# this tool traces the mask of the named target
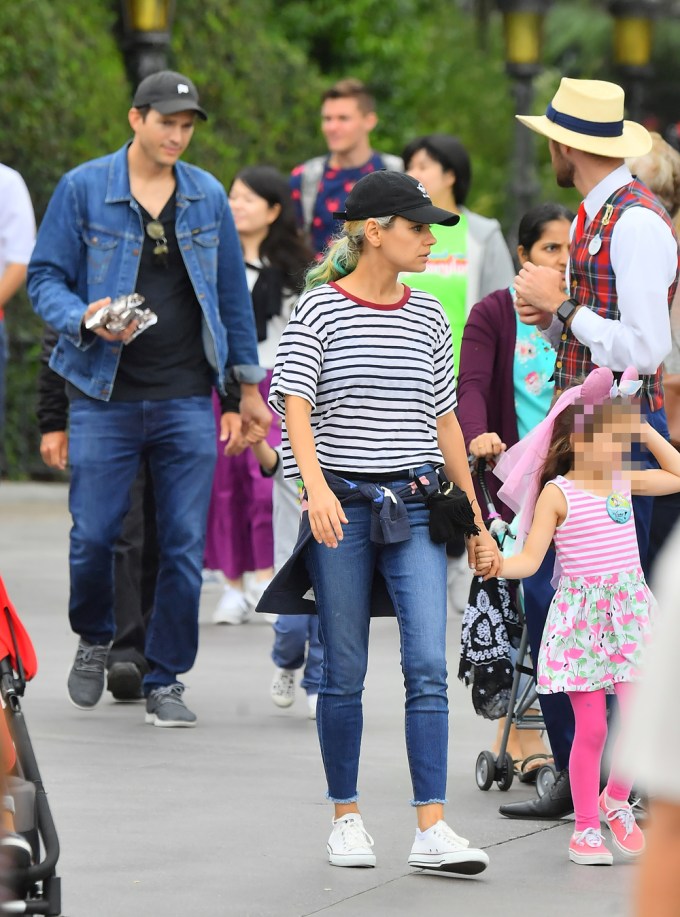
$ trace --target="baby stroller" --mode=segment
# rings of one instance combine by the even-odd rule
[[[0,693],[5,716],[0,718],[0,745],[2,752],[3,772],[6,776],[4,792],[13,799],[15,808],[15,831],[29,843],[32,853],[31,864],[24,868],[12,870],[10,877],[14,899],[0,903],[0,914],[48,915],[56,917],[61,914],[61,879],[55,874],[59,853],[59,841],[20,702],[27,682],[37,673],[37,662],[34,649],[0,578]]]
[[[468,684],[472,684],[473,703],[478,714],[490,719],[506,718],[497,756],[490,750],[480,751],[475,766],[475,779],[480,790],[488,791],[495,782],[501,791],[507,791],[512,785],[515,774],[513,759],[507,750],[511,727],[521,730],[544,729],[543,717],[534,711],[538,698],[529,657],[528,631],[525,623],[521,585],[512,596],[504,584],[499,590],[501,612],[489,606],[488,620],[469,621],[467,613],[473,610],[469,605],[463,625],[460,677]],[[490,532],[501,549],[508,538],[513,538],[509,524],[503,520],[494,505],[486,480],[487,468],[485,460],[478,460],[472,467],[477,476],[486,506],[487,524]],[[538,795],[543,796],[554,782],[556,775],[554,764],[545,764],[536,771],[536,787]],[[471,639],[471,630],[475,627],[483,635],[482,642],[488,646],[476,659],[472,653],[466,654],[465,648]],[[492,656],[494,639],[499,643],[496,654]]]

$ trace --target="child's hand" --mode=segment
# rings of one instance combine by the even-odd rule
[[[475,573],[478,575],[482,575],[486,573],[490,570],[494,557],[494,552],[485,546],[483,545],[475,547]]]

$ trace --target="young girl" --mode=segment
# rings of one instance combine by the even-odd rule
[[[430,512],[415,480],[430,494],[438,487],[435,467],[444,464],[447,475],[475,500],[463,440],[454,411],[456,405],[450,328],[438,300],[399,283],[399,271],[423,271],[434,238],[427,224],[456,222],[456,215],[433,206],[422,184],[405,174],[382,171],[362,177],[347,197],[343,234],[307,277],[307,284],[280,342],[269,401],[284,416],[283,455],[285,477],[303,477],[307,499],[297,551],[308,567],[307,585],[296,575],[302,592],[313,586],[324,656],[317,710],[317,726],[330,799],[335,805],[335,817],[328,845],[329,863],[338,866],[375,866],[374,844],[359,815],[357,784],[362,727],[362,695],[367,664],[370,615],[380,599],[398,618],[406,693],[406,743],[419,829],[409,859],[410,866],[473,874],[489,865],[486,852],[471,847],[444,822],[448,733],[446,666],[446,547],[430,540]],[[494,573],[499,557],[474,502],[474,517],[482,533],[470,539],[470,557],[479,543]],[[294,555],[266,592],[257,610],[266,611],[269,596],[282,611],[285,576],[292,576]]]
[[[572,862],[585,865],[612,865],[613,859],[600,832],[600,815],[604,816],[616,848],[626,856],[636,857],[644,850],[644,838],[627,803],[632,783],[621,775],[615,747],[608,784],[598,799],[600,764],[607,732],[606,693],[615,691],[622,719],[627,717],[632,685],[638,678],[644,647],[649,638],[652,597],[641,570],[631,500],[632,493],[652,496],[680,491],[680,455],[650,425],[641,422],[639,407],[618,392],[637,390],[634,371],[626,370],[618,390],[610,370],[598,367],[582,385],[563,392],[546,419],[501,459],[496,472],[505,482],[499,494],[512,508],[521,509],[520,536],[526,531],[526,521],[534,517],[522,552],[502,562],[501,576],[512,579],[529,577],[538,569],[551,542],[556,548],[559,583],[548,614],[537,666],[538,692],[546,693],[566,692],[573,706],[576,728],[569,767],[576,822],[568,853]],[[658,461],[661,470],[636,470],[627,459],[631,443],[640,440]],[[485,549],[479,549],[478,565],[483,565]]]

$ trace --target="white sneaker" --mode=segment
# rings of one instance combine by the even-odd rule
[[[365,830],[361,816],[357,813],[351,813],[333,820],[333,828],[327,846],[330,864],[335,866],[350,867],[376,867],[376,857],[372,850],[374,843],[373,839]]]
[[[245,622],[249,616],[249,607],[244,594],[241,590],[237,589],[229,584],[224,586],[223,593],[212,617],[213,624],[224,624],[239,625]]]
[[[270,694],[271,698],[276,705],[283,708],[291,706],[295,699],[295,670],[277,668],[270,689]]]
[[[486,853],[480,849],[469,847],[469,841],[457,835],[445,821],[441,820],[424,832],[416,831],[416,837],[407,863],[413,867],[459,873],[466,875],[474,875],[484,871],[489,864],[489,859]]]
[[[307,694],[308,711],[308,715],[309,719],[314,720],[316,719],[316,713],[318,697],[318,694],[314,693],[314,694]]]

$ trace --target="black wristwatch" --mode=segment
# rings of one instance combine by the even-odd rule
[[[580,305],[575,299],[570,298],[561,303],[556,312],[557,316],[562,323],[566,324]]]

